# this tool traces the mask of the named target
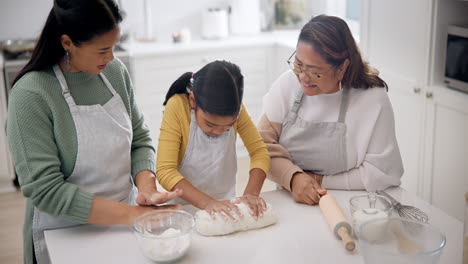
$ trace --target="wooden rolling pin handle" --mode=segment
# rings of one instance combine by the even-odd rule
[[[351,252],[352,251],[355,249],[355,243],[351,236],[350,237],[349,231],[344,225],[337,230],[338,235],[341,237],[343,244],[347,250]]]

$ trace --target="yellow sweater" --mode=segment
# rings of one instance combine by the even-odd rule
[[[184,94],[175,94],[167,103],[165,108],[161,126],[157,156],[157,177],[162,187],[168,190],[172,190],[177,183],[184,178],[177,170],[184,156],[189,138],[189,132],[191,117],[191,109],[188,96]],[[242,106],[238,119],[234,125],[235,132],[239,134],[247,149],[251,160],[250,169],[255,168],[259,168],[267,174],[270,166],[270,158],[266,146],[244,106]]]

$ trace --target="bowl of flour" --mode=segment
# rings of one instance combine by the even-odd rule
[[[194,217],[190,214],[181,210],[157,210],[143,215],[136,219],[132,226],[133,231],[137,238],[140,249],[145,256],[155,262],[160,263],[164,263],[173,262],[183,257],[187,252],[190,246],[192,233],[195,225]]]
[[[351,197],[349,202],[354,232],[355,236],[357,237],[360,225],[368,221],[375,219],[389,218],[391,216],[393,208],[391,201],[387,197],[380,195],[375,195],[375,199],[373,204],[370,194],[363,194]],[[380,226],[376,224],[373,232],[375,236],[378,236],[385,227],[386,223],[385,221],[379,222]]]

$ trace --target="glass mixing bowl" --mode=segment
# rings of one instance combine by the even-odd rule
[[[360,225],[358,235],[360,249],[366,264],[376,263],[383,264],[434,264],[438,263],[441,254],[446,243],[446,239],[445,235],[431,225],[408,219],[396,218],[390,218],[386,219],[377,219],[371,220]]]
[[[143,215],[136,219],[132,226],[133,231],[137,238],[138,243],[141,250],[145,256],[153,261],[160,263],[164,263],[176,261],[184,256],[190,247],[192,232],[195,225],[194,217],[190,214],[181,210],[157,210]]]

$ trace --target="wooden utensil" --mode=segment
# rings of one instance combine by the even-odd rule
[[[335,198],[330,194],[326,194],[320,198],[319,206],[329,226],[335,235],[338,239],[342,240],[343,244],[347,250],[351,252],[355,249],[355,242],[351,236],[352,230],[351,224],[347,220],[337,202]]]

